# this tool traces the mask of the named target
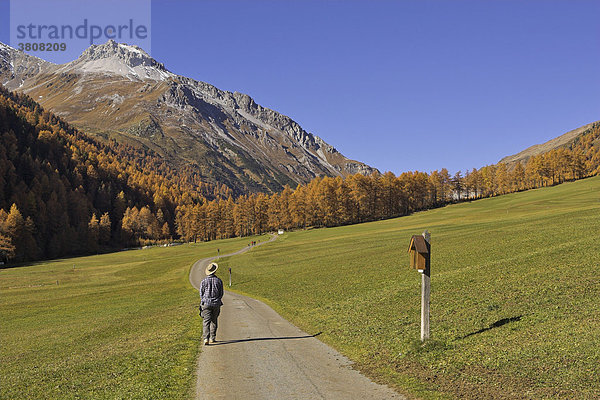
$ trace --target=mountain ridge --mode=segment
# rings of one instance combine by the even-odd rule
[[[348,159],[321,138],[305,130],[291,118],[258,104],[247,94],[220,90],[211,84],[174,74],[138,47],[110,41],[104,44],[91,46],[76,60],[65,64],[53,64],[25,54],[7,46],[0,47],[0,80],[7,89],[22,91],[79,128],[105,138],[113,138],[131,144],[151,149],[177,165],[196,164],[209,182],[228,185],[238,194],[261,191],[272,192],[279,191],[286,185],[305,183],[318,176],[346,176],[357,173],[368,174],[380,172],[364,163]]]
[[[569,131],[559,136],[540,144],[535,144],[515,154],[503,157],[499,162],[510,165],[515,165],[517,162],[526,163],[530,157],[546,153],[557,148],[568,146],[574,142],[578,137],[600,124],[600,120],[599,120],[581,126],[575,129]]]

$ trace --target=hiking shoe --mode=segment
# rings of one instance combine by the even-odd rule
[[[216,343],[216,338],[211,338],[210,341],[210,343]]]
[[[204,345],[208,345],[209,343],[209,339],[204,339]]]

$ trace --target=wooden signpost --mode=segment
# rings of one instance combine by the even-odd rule
[[[431,249],[430,242],[431,238],[430,234],[427,230],[421,235],[416,235],[412,236],[408,251],[410,256],[410,267],[419,271],[422,275],[421,311],[421,341],[423,342],[430,338],[430,330],[429,326],[430,314],[430,280],[431,276],[430,269],[430,261]]]

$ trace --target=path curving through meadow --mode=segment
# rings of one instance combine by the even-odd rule
[[[351,363],[346,357],[317,339],[318,333],[309,335],[290,323],[265,304],[249,297],[226,291],[223,300],[217,335],[217,343],[203,347],[197,365],[196,399],[259,399],[263,400],[306,399],[404,399],[404,397],[387,387],[375,383],[351,367]],[[207,264],[219,257],[211,257],[199,260],[191,267],[189,278],[192,286],[198,290]],[[241,254],[254,247],[268,243],[276,239],[275,234],[270,240],[246,247],[236,252],[219,256],[224,257]]]

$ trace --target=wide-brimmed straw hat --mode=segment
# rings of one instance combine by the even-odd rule
[[[205,270],[205,274],[208,275],[210,275],[216,272],[218,268],[218,264],[216,263],[210,263]]]

